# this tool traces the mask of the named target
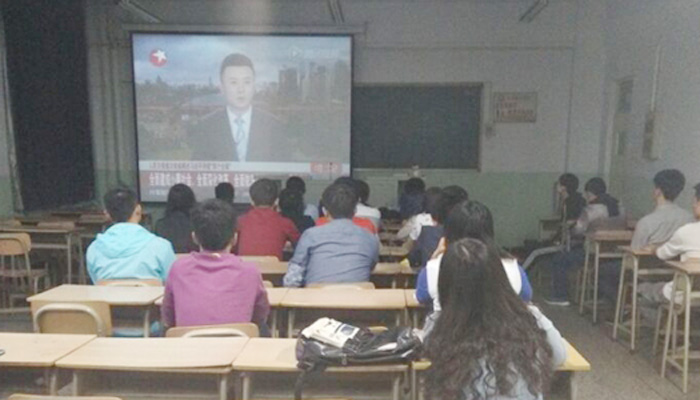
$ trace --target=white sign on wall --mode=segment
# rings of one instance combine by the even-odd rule
[[[493,121],[496,123],[534,123],[537,119],[537,92],[512,92],[510,93],[494,93],[492,98],[493,110]]]

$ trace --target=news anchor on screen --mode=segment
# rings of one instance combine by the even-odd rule
[[[274,115],[253,105],[256,76],[254,66],[250,58],[240,53],[233,53],[224,58],[221,64],[220,71],[221,90],[227,104],[224,109],[218,110],[203,118],[191,127],[190,142],[191,156],[192,160],[254,162],[268,162],[283,161],[289,158],[288,142],[282,124]]]

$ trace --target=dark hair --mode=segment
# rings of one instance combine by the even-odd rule
[[[303,194],[297,190],[288,187],[281,191],[279,197],[279,207],[282,214],[283,215],[293,220],[303,217],[304,209]]]
[[[356,179],[355,182],[355,188],[360,202],[364,204],[366,204],[369,198],[370,192],[370,187],[366,182],[362,180]]]
[[[167,198],[166,210],[165,212],[166,216],[176,212],[181,212],[189,215],[190,211],[196,202],[195,194],[189,186],[181,183],[174,185],[170,189]]]
[[[122,222],[126,222],[132,215],[138,203],[137,196],[133,190],[125,188],[117,188],[111,190],[104,195],[104,202],[106,211],[110,216],[113,222],[117,223]]]
[[[405,194],[409,195],[422,193],[426,190],[424,181],[419,178],[416,177],[408,179],[404,184],[404,188],[403,189]]]
[[[685,185],[685,178],[682,172],[676,169],[666,169],[657,173],[653,179],[654,184],[663,194],[666,200],[674,201],[682,191]]]
[[[286,188],[295,190],[301,193],[302,195],[306,193],[306,186],[304,181],[301,177],[295,176],[293,176],[288,178],[285,184]]]
[[[563,186],[568,194],[574,194],[578,190],[579,184],[579,180],[574,174],[568,173],[564,173],[559,177],[558,182],[561,186]]]
[[[699,183],[694,186],[695,194],[696,199],[699,199],[700,201],[700,183]]]
[[[278,188],[275,182],[265,177],[254,182],[250,189],[250,196],[253,202],[257,206],[272,206],[278,198]]]
[[[232,53],[225,57],[221,64],[219,77],[223,76],[225,69],[228,67],[246,66],[250,68],[255,75],[255,70],[251,59],[248,57],[240,53]]]
[[[334,181],[335,184],[343,184],[347,185],[351,187],[356,191],[357,191],[355,180],[354,178],[347,176],[341,176]]]
[[[468,194],[466,190],[461,187],[456,185],[444,187],[440,196],[437,202],[435,212],[431,212],[431,216],[436,220],[438,224],[443,224],[452,208],[461,201],[468,200]]]
[[[438,187],[429,187],[425,192],[423,199],[423,211],[432,214],[436,208],[440,198],[442,191],[442,189]]]
[[[206,250],[213,251],[217,251],[222,250],[230,244],[234,234],[235,225],[234,220],[235,216],[233,207],[230,203],[217,199],[210,199],[196,205],[191,212],[191,221],[196,238],[201,247]]]
[[[446,400],[481,399],[485,384],[487,397],[491,392],[504,397],[512,396],[515,382],[519,379],[523,379],[532,395],[542,393],[547,388],[553,372],[551,364],[552,350],[546,340],[546,333],[538,327],[536,319],[523,302],[512,290],[496,249],[480,241],[467,238],[449,244],[441,263],[438,279],[438,292],[442,310],[426,343],[426,356],[432,361],[432,367],[426,372],[426,390],[427,398]]]
[[[235,190],[232,184],[228,182],[220,182],[215,188],[215,198],[226,202],[233,203],[235,195]]]
[[[470,238],[479,240],[486,243],[492,244],[495,236],[493,218],[489,209],[482,203],[475,201],[463,201],[453,207],[446,220],[444,226],[444,236],[448,243],[454,242],[464,238]]]
[[[356,207],[358,202],[358,197],[353,187],[342,183],[334,183],[324,190],[321,201],[323,205],[334,219],[346,218],[350,219],[354,216]]]
[[[595,177],[588,180],[585,185],[584,188],[585,191],[597,196],[604,194],[607,191],[607,187],[603,179],[598,177]]]

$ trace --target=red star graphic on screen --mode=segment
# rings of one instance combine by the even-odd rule
[[[150,52],[150,60],[151,64],[157,67],[161,67],[165,65],[167,62],[167,57],[164,51],[160,49],[156,49]]]

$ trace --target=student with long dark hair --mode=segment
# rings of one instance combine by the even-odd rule
[[[542,394],[547,391],[554,369],[566,360],[566,348],[561,335],[548,318],[535,306],[525,304],[512,289],[501,263],[499,252],[496,248],[474,239],[462,239],[449,244],[441,263],[439,278],[439,296],[443,308],[432,334],[426,342],[426,354],[433,364],[426,374],[426,394],[428,399],[451,400],[503,400],[508,399],[531,400],[542,399]]]
[[[171,187],[168,193],[165,216],[156,222],[156,234],[170,241],[174,248],[176,253],[187,253],[198,249],[191,237],[192,229],[192,225],[190,219],[190,211],[195,206],[196,202],[195,194],[190,187],[181,183]]]
[[[315,223],[313,219],[309,216],[304,214],[304,208],[303,193],[293,189],[285,188],[280,192],[279,199],[279,203],[280,213],[284,216],[292,220],[300,233],[302,233],[309,228],[314,227]]]

